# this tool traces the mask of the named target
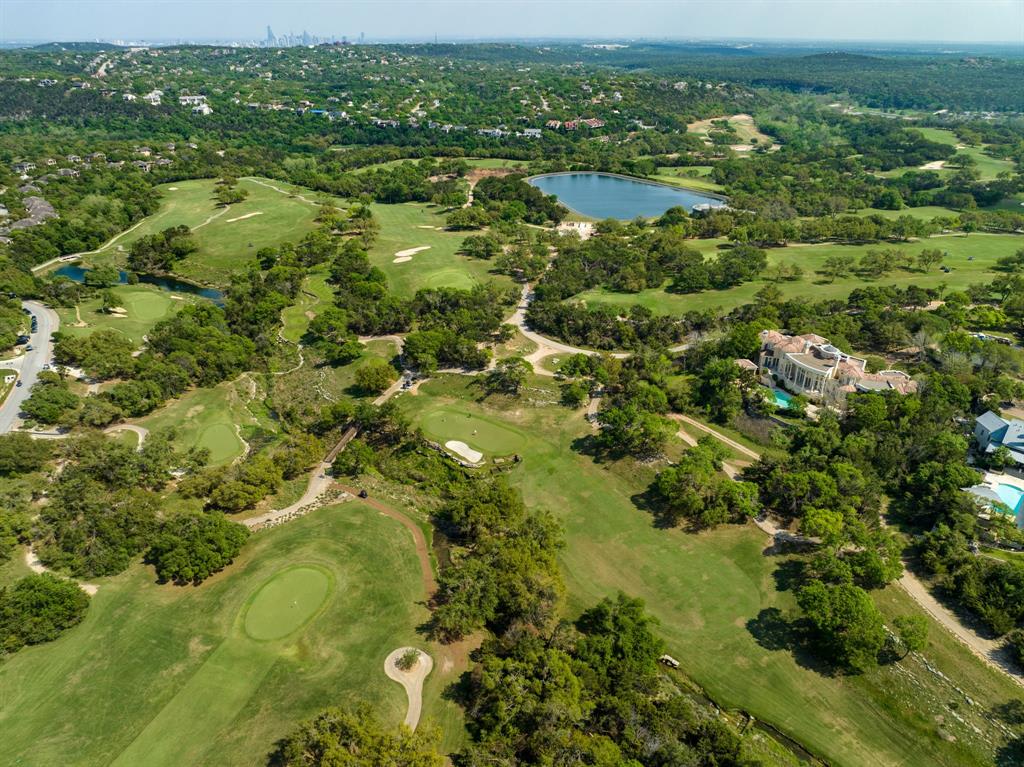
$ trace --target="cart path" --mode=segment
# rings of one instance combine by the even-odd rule
[[[390,653],[384,661],[384,671],[389,678],[398,683],[404,688],[408,699],[408,707],[404,724],[412,730],[416,729],[421,714],[422,704],[422,691],[424,681],[433,668],[433,660],[428,654],[418,648],[400,647]],[[407,671],[401,669],[397,666],[397,662],[408,650],[417,650],[419,657],[415,666]]]

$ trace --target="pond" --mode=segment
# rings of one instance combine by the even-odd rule
[[[547,194],[554,194],[561,203],[577,213],[600,220],[609,218],[627,220],[639,217],[650,218],[659,216],[671,207],[680,206],[691,212],[699,206],[719,207],[725,205],[725,199],[717,195],[612,174],[592,172],[577,172],[542,175],[529,179],[529,183]]]
[[[219,305],[223,305],[224,294],[219,290],[207,288],[173,278],[147,274],[138,274],[138,283],[152,285],[161,289],[169,291],[199,296],[210,300]],[[84,282],[86,273],[90,270],[76,264],[66,264],[55,271],[56,275],[68,278],[76,282]],[[119,284],[129,284],[128,272],[119,271]]]

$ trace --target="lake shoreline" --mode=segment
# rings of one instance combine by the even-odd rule
[[[677,191],[685,191],[715,199],[722,202],[728,202],[728,197],[718,193],[702,189],[652,180],[642,177],[632,176],[620,173],[601,171],[558,171],[560,172],[541,173],[526,177],[523,180],[529,183],[536,179],[550,177],[573,175],[592,175],[612,177],[634,182],[665,188]]]

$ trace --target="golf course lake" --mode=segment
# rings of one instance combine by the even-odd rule
[[[144,284],[151,285],[167,291],[196,295],[210,300],[219,305],[223,304],[224,294],[220,291],[212,288],[208,288],[173,278],[148,274],[137,274],[138,282]],[[72,280],[76,282],[84,282],[88,269],[75,264],[68,264],[56,269],[55,274]],[[129,284],[128,272],[121,270],[119,274],[119,284]]]
[[[640,216],[646,218],[659,216],[671,207],[682,206],[688,211],[702,205],[717,207],[726,204],[723,197],[693,190],[674,187],[613,174],[593,172],[574,172],[543,175],[530,178],[529,183],[547,194],[555,195],[561,203],[577,213],[600,220],[609,218],[627,220]]]

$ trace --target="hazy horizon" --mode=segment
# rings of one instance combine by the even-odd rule
[[[239,41],[263,40],[269,25],[277,35],[308,33],[322,37],[357,39],[362,32],[370,41],[473,40],[582,39],[728,41],[954,44],[1024,44],[1024,0],[924,0],[896,3],[873,0],[720,0],[714,3],[683,0],[511,0],[507,2],[455,0],[416,2],[412,0],[301,0],[297,2],[219,0],[0,0],[0,41]]]

